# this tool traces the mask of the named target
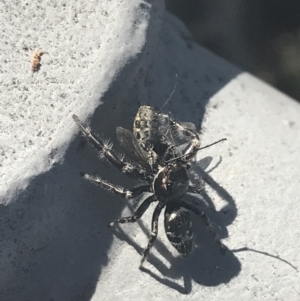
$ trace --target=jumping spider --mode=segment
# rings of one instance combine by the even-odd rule
[[[169,115],[162,114],[147,106],[141,106],[134,120],[133,133],[126,129],[118,127],[116,131],[119,143],[134,160],[132,164],[124,160],[124,156],[117,155],[112,148],[112,144],[93,135],[90,128],[83,126],[75,114],[73,118],[83,133],[100,154],[104,158],[123,173],[132,178],[143,180],[144,184],[129,190],[111,183],[98,177],[83,174],[84,178],[117,195],[127,199],[133,198],[147,192],[153,194],[142,202],[132,216],[121,218],[111,223],[132,223],[138,221],[148,208],[151,203],[158,202],[152,217],[151,235],[141,260],[140,269],[158,235],[158,220],[163,208],[165,208],[164,217],[165,232],[170,242],[180,254],[186,255],[191,252],[193,244],[192,224],[189,211],[193,212],[202,218],[208,230],[214,237],[221,250],[227,250],[226,246],[222,243],[205,213],[194,205],[183,200],[186,193],[201,193],[201,185],[192,185],[190,180],[191,161],[200,149],[200,140],[198,135],[191,125],[177,122]],[[184,148],[180,148],[179,144],[173,136],[174,131],[180,133],[188,142]]]

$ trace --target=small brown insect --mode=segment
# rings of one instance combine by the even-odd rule
[[[36,72],[40,69],[41,63],[40,65],[41,57],[44,53],[43,51],[39,50],[40,51],[36,51],[33,56],[31,63],[31,66],[32,72]]]

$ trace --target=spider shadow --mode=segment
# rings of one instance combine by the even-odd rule
[[[227,251],[225,255],[222,255],[220,251],[213,241],[212,241],[204,235],[197,234],[195,241],[197,244],[201,240],[202,246],[200,247],[196,247],[193,253],[187,257],[180,256],[167,258],[169,262],[168,266],[154,256],[150,256],[149,260],[149,264],[155,268],[157,272],[152,271],[153,268],[143,267],[142,271],[146,273],[153,278],[162,284],[176,290],[182,294],[191,294],[193,281],[200,285],[209,286],[217,286],[223,283],[228,283],[233,277],[237,276],[241,269],[241,264],[233,254],[231,251]],[[165,257],[165,253],[157,245],[157,250]]]
[[[209,185],[218,195],[222,199],[227,203],[219,212],[226,216],[222,217],[219,214],[215,217],[218,219],[217,223],[226,226],[230,225],[234,221],[237,216],[238,210],[237,212],[236,202],[226,189],[216,182],[210,174],[212,171],[219,167],[222,162],[222,158],[221,155],[219,161],[212,167],[206,171],[196,166],[194,169],[207,185]],[[204,191],[203,196],[206,201],[211,209],[217,214],[214,204],[211,199],[209,195]]]

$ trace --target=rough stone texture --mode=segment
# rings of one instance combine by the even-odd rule
[[[12,1],[2,5],[1,10],[1,69],[0,83],[2,88],[1,103],[1,140],[0,156],[2,173],[1,180],[0,197],[4,197],[3,203],[8,203],[16,190],[24,189],[32,177],[48,170],[63,157],[75,129],[75,125],[69,117],[74,110],[82,117],[92,114],[101,101],[102,96],[125,65],[130,65],[122,75],[120,85],[126,85],[137,77],[137,72],[141,72],[141,64],[147,67],[147,51],[154,47],[157,33],[160,28],[161,13],[157,12],[158,3],[152,5],[145,1],[113,1],[108,3],[96,1],[76,1],[76,4],[67,4],[63,1],[57,2],[50,1],[39,4],[26,2]],[[31,60],[36,50],[41,50],[45,52],[41,60],[40,72],[32,73]],[[145,44],[147,38],[153,41],[149,46]]]
[[[39,4],[11,2],[1,6],[2,35],[1,40],[1,149],[1,188],[2,204],[0,208],[0,300],[168,300],[234,300],[238,295],[239,300],[300,300],[299,273],[289,265],[275,258],[252,252],[236,252],[245,246],[280,257],[297,266],[300,260],[299,253],[300,245],[299,192],[300,105],[296,102],[196,45],[180,22],[164,12],[162,1],[148,1],[76,2],[76,6],[58,1]],[[148,273],[138,271],[141,252],[146,244],[149,233],[152,210],[148,211],[139,223],[109,230],[105,225],[121,215],[127,215],[136,205],[135,201],[126,202],[82,180],[79,171],[97,174],[128,188],[135,184],[105,162],[98,160],[96,152],[81,138],[70,116],[75,112],[83,121],[90,115],[92,129],[115,142],[115,126],[132,127],[132,121],[139,106],[146,103],[161,108],[175,84],[175,74],[178,74],[177,89],[164,111],[171,111],[178,120],[194,122],[203,132],[203,145],[227,136],[228,142],[200,151],[199,158],[209,155],[214,158],[205,176],[209,183],[206,197],[199,201],[213,222],[230,251],[223,257],[202,223],[197,218],[193,219],[196,245],[194,253],[188,258],[180,258],[167,241],[160,219],[159,238],[146,265]],[[42,58],[40,71],[32,74],[30,68],[31,54],[38,48],[48,52]]]

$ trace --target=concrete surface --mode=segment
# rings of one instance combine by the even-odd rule
[[[265,300],[300,300],[299,262],[300,236],[299,199],[300,165],[300,105],[293,100],[196,45],[180,22],[165,12],[161,1],[132,1],[107,2],[77,1],[74,5],[61,2],[26,3],[10,2],[1,5],[1,89],[0,136],[1,148],[0,267],[0,300],[95,300]],[[91,128],[116,142],[115,127],[122,126],[131,129],[134,116],[139,106],[146,103],[161,108],[175,84],[175,74],[178,74],[177,89],[164,111],[171,111],[178,120],[193,122],[202,130],[203,146],[226,136],[228,141],[202,151],[197,157],[213,156],[213,161],[203,176],[209,184],[205,198],[199,201],[215,225],[218,232],[230,250],[223,257],[200,220],[193,218],[196,245],[194,253],[189,258],[181,258],[167,241],[160,219],[159,238],[152,251],[144,274],[138,269],[140,254],[148,242],[152,206],[139,223],[108,229],[105,225],[122,215],[127,215],[137,205],[135,201],[126,202],[80,179],[79,171],[97,174],[128,188],[137,183],[126,178],[107,163],[99,160],[96,153],[81,137],[70,115],[75,112],[83,121],[90,115]],[[31,55],[38,49],[46,51],[42,58],[40,71],[33,74],[30,69]],[[246,246],[270,255],[240,250]]]

